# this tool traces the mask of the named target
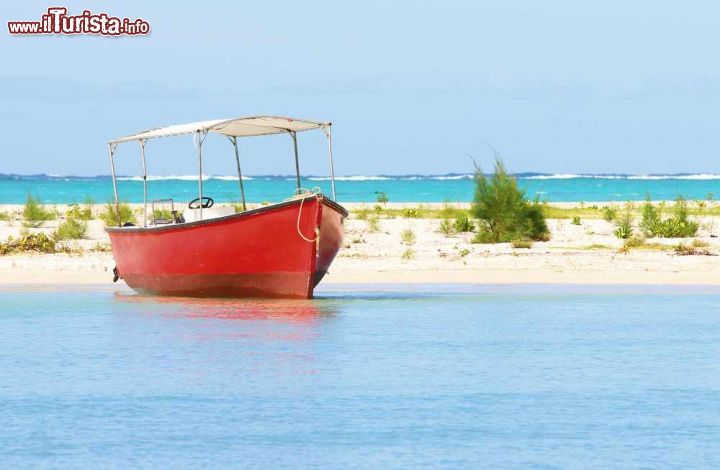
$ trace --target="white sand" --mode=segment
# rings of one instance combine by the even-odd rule
[[[472,235],[468,233],[447,237],[438,231],[440,221],[428,219],[379,219],[380,230],[374,234],[368,231],[368,222],[351,217],[346,222],[345,245],[336,259],[323,283],[474,283],[491,284],[530,283],[720,285],[720,258],[713,256],[678,256],[672,251],[632,250],[627,254],[617,253],[623,242],[613,235],[614,225],[603,220],[583,220],[580,226],[572,225],[569,220],[549,220],[552,241],[535,243],[531,249],[513,249],[509,244],[483,245],[469,243]],[[107,245],[109,241],[100,221],[90,221],[89,239],[72,243],[86,250],[82,255],[53,254],[0,256],[0,284],[111,283],[114,261],[110,253],[87,251],[98,245]],[[720,253],[720,239],[710,237],[710,232],[720,228],[720,217],[706,217],[701,220],[701,230],[697,238],[709,243],[711,253]],[[21,221],[8,222],[0,221],[0,240],[19,235]],[[411,229],[417,238],[410,247],[401,242],[401,231]],[[650,241],[672,246],[684,241],[679,239],[654,239]],[[43,231],[52,232],[59,222],[48,222]],[[0,211],[17,211],[19,206],[3,206]],[[403,259],[402,254],[409,249],[413,251],[412,259]],[[594,244],[606,247],[589,248]]]

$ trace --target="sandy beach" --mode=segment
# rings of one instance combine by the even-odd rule
[[[652,245],[622,252],[623,241],[614,236],[614,223],[597,218],[583,218],[578,226],[567,219],[548,219],[552,239],[546,242],[535,242],[530,249],[514,248],[507,243],[489,245],[471,243],[473,233],[442,234],[439,229],[441,220],[434,218],[412,218],[380,213],[372,223],[359,214],[374,206],[363,204],[347,204],[352,215],[346,220],[344,245],[323,283],[463,283],[496,284],[528,283],[714,285],[720,284],[720,264],[715,256],[683,256],[675,254],[673,247],[681,243],[689,244],[692,240],[674,239],[652,239]],[[0,284],[60,284],[111,283],[114,264],[103,222],[91,219],[88,224],[88,238],[67,242],[74,252],[70,254],[24,254],[0,256]],[[695,217],[701,227],[696,239],[707,245],[706,249],[712,255],[720,253],[720,241],[713,236],[714,227],[720,227],[720,217]],[[18,236],[23,228],[20,214],[22,206],[0,205],[0,211],[11,214],[10,221],[0,221],[0,241]],[[31,230],[52,233],[62,221],[62,215],[67,207],[57,206],[61,219],[46,222],[43,227]],[[418,204],[387,204],[386,211],[418,207]],[[414,235],[414,241],[403,241],[402,233],[410,229]],[[551,205],[565,209],[579,206],[573,203]],[[443,204],[424,204],[422,208],[439,209]],[[470,205],[456,204],[456,208],[466,208]]]

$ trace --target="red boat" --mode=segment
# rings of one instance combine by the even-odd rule
[[[115,150],[119,144],[131,141],[140,142],[144,187],[143,226],[127,225],[107,228],[116,262],[115,275],[137,291],[161,295],[218,297],[262,297],[311,298],[315,287],[327,272],[342,244],[344,219],[349,213],[336,202],[332,153],[331,123],[310,121],[272,116],[259,116],[177,125],[143,132],[111,141],[109,145],[115,203],[119,205],[114,159]],[[145,144],[148,139],[195,133],[199,164],[198,195],[182,214],[174,210],[174,201],[169,200],[173,209],[171,218],[159,219],[155,217],[155,200],[149,217],[148,212]],[[294,144],[297,188],[295,195],[282,202],[247,210],[236,137],[277,134],[290,134]],[[227,136],[234,149],[243,211],[238,213],[231,207],[215,207],[213,199],[202,194],[202,144],[209,133]],[[296,133],[319,128],[325,132],[328,141],[332,194],[332,199],[318,192],[301,189]]]

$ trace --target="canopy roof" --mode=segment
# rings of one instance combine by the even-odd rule
[[[267,135],[291,132],[297,132],[329,127],[331,122],[319,122],[279,116],[251,116],[228,119],[201,121],[185,124],[173,125],[149,130],[112,140],[109,144],[118,144],[123,142],[144,140],[154,138],[190,134],[200,131],[207,131],[233,137],[243,137]]]

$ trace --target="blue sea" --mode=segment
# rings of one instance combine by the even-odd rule
[[[714,288],[493,286],[432,285],[414,289],[406,286],[322,286],[317,299],[305,301],[203,300],[143,297],[118,287],[0,288],[0,468],[655,468],[717,468],[720,464],[720,291]]]
[[[653,200],[671,200],[680,195],[688,199],[704,199],[720,195],[720,175],[705,174],[657,175],[591,175],[523,173],[516,175],[520,186],[525,189],[529,197],[551,202],[582,201],[586,202],[642,200],[649,194]],[[339,176],[336,181],[337,199],[341,202],[376,202],[379,193],[385,193],[391,202],[466,202],[472,200],[474,185],[471,175],[450,174],[446,175],[362,176]],[[0,175],[0,204],[22,204],[29,193],[38,196],[46,203],[65,203],[82,202],[89,198],[98,203],[109,202],[113,196],[111,179],[107,176],[86,177],[38,175]],[[295,188],[295,176],[252,176],[245,179],[244,184],[248,202],[279,201],[291,195]],[[150,199],[172,198],[178,201],[189,201],[198,195],[197,175],[151,177],[148,185]],[[206,176],[203,193],[220,202],[237,202],[239,198],[239,184],[235,176]],[[119,177],[119,197],[126,202],[143,202],[143,186],[141,178],[135,176]],[[332,194],[328,177],[309,177],[303,179],[302,184],[306,188],[320,187],[325,194]]]

